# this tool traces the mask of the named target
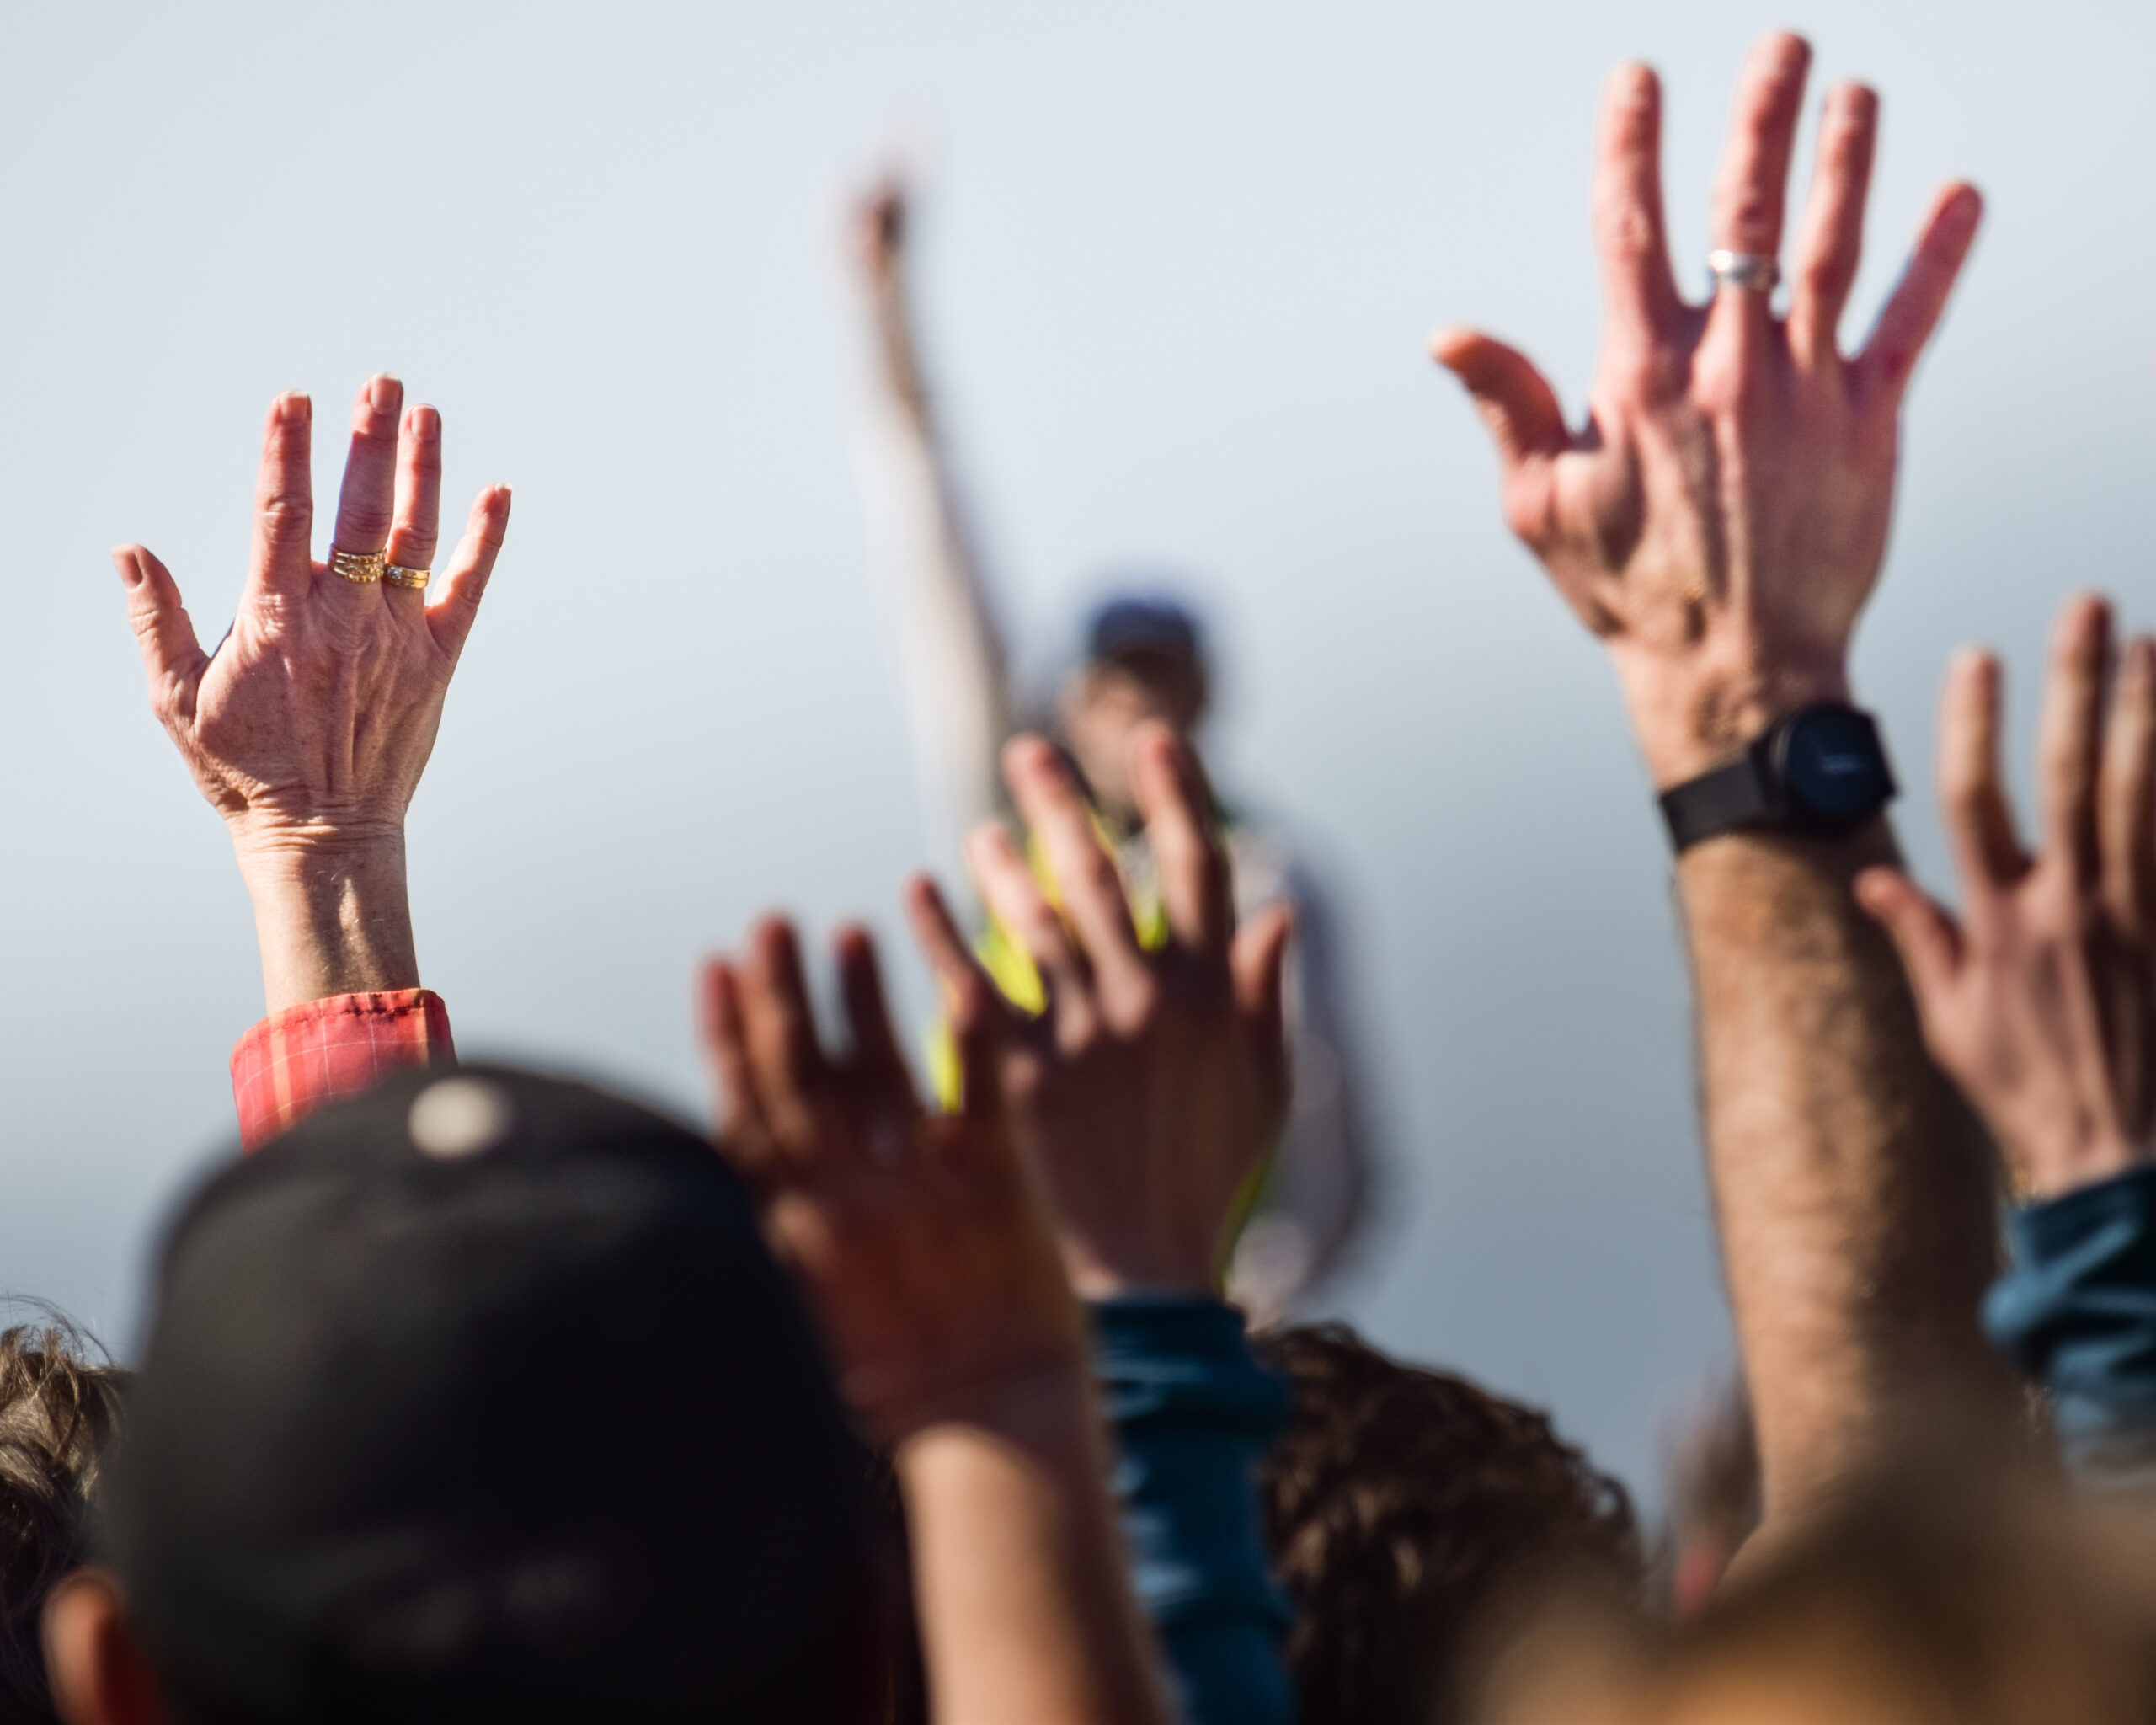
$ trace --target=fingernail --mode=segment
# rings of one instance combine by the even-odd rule
[[[289,390],[280,394],[276,402],[276,411],[280,419],[290,424],[303,424],[311,417],[311,398],[304,391]]]
[[[140,584],[143,579],[143,572],[138,561],[127,547],[115,547],[111,553],[114,563],[125,584],[131,588]]]
[[[401,395],[401,388],[395,377],[384,372],[370,380],[368,393],[370,407],[377,413],[392,411]]]

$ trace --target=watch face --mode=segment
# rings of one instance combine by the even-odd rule
[[[1878,809],[1893,794],[1894,786],[1873,722],[1866,715],[1849,708],[1822,706],[1796,715],[1781,740],[1780,766],[1782,780],[1793,804],[1806,814],[1829,822],[1858,820]]]

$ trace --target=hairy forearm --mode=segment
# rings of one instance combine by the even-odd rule
[[[1106,1461],[1098,1413],[1084,1370],[1075,1365],[1043,1374],[1014,1389],[985,1391],[942,1413],[900,1445],[896,1457],[914,1556],[916,1602],[938,1725],[998,1725],[1019,1718],[1043,1725],[1140,1725],[1166,1720],[1166,1708],[1104,1493]]]
[[[1859,869],[1896,855],[1883,820],[1845,841],[1732,834],[1694,847],[1679,862],[1677,883],[1696,991],[1705,1134],[1732,1306],[1756,1412],[1769,1524],[1799,1513],[1927,1410],[1956,1403],[2008,1430],[2015,1403],[2009,1380],[1981,1339],[1977,1311],[1997,1263],[1994,1162],[1983,1130],[1925,1054],[1901,969],[1886,938],[1853,900],[1849,884]]]
[[[408,902],[403,836],[379,835],[355,843],[267,841],[236,834],[236,850],[255,912],[268,1011],[273,1013],[304,1002],[337,995],[415,988],[419,981]]]

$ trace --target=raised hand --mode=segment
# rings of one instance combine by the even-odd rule
[[[985,977],[948,976],[945,1002],[958,1045],[964,1096],[957,1114],[925,1113],[897,1048],[869,936],[850,927],[834,943],[851,1051],[835,1059],[819,1046],[793,929],[777,919],[759,926],[741,962],[713,961],[704,972],[704,1044],[720,1083],[721,1149],[760,1195],[766,1236],[818,1310],[849,1402],[871,1433],[890,1445],[906,1507],[916,1607],[937,1725],[995,1725],[1017,1718],[1055,1725],[1153,1725],[1168,1717],[1105,1496],[1107,1466],[1081,1320],[1011,1133],[997,1071],[1003,1025]],[[915,911],[947,935],[951,919],[931,888],[915,888]]]
[[[410,986],[417,980],[403,900],[403,819],[435,740],[446,690],[501,545],[510,507],[506,487],[486,489],[430,593],[419,580],[432,562],[438,539],[440,421],[431,407],[401,414],[402,385],[383,376],[364,386],[357,403],[332,548],[363,581],[312,558],[311,405],[304,394],[286,394],[272,404],[265,432],[250,567],[231,633],[213,654],[203,651],[171,573],[145,547],[126,545],[115,553],[148,676],[152,705],[208,800],[225,818],[258,907],[270,1008],[350,989]]]
[[[772,1246],[807,1286],[822,1317],[851,1404],[877,1434],[894,1442],[938,1416],[953,1399],[991,1393],[1034,1372],[1073,1370],[1083,1357],[1080,1321],[1013,1138],[995,1075],[1002,1031],[985,983],[962,978],[947,991],[965,1080],[962,1110],[948,1115],[923,1110],[892,1029],[872,940],[861,928],[842,930],[834,944],[851,1046],[841,1057],[819,1047],[794,930],[782,920],[759,925],[740,963],[715,959],[704,973],[705,1050],[722,1086],[720,1146],[761,1196]],[[947,927],[947,914],[925,884],[915,895]]]
[[[1802,40],[1778,33],[1758,42],[1742,68],[1710,215],[1717,291],[1706,306],[1688,303],[1671,276],[1659,184],[1659,85],[1646,67],[1620,67],[1606,88],[1596,153],[1593,220],[1606,303],[1603,350],[1583,426],[1568,429],[1551,388],[1524,357],[1483,335],[1446,330],[1433,348],[1473,393],[1497,444],[1507,515],[1578,616],[1608,646],[1650,774],[1666,790],[1731,760],[1780,718],[1814,702],[1847,701],[1849,639],[1881,564],[1892,511],[1901,398],[1973,238],[1981,200],[1958,183],[1936,196],[1908,264],[1865,346],[1844,357],[1836,334],[1857,270],[1879,104],[1870,89],[1844,83],[1828,93],[1809,202],[1790,253],[1787,315],[1773,310],[1788,174],[1810,56]],[[1774,829],[1726,830],[1682,851],[1675,873],[1695,1001],[1703,1126],[1724,1263],[1758,1427],[1769,1538],[1801,1519],[1908,1431],[1951,1407],[1966,1432],[2012,1441],[2019,1391],[1980,1334],[1975,1315],[1996,1259],[1993,1167],[1983,1131],[1930,1060],[1892,950],[1851,893],[1859,870],[1896,858],[1891,829],[1876,817],[1834,836]]]
[[[1660,185],[1660,85],[1646,67],[1620,67],[1607,84],[1596,152],[1593,221],[1605,290],[1604,343],[1583,426],[1568,428],[1554,391],[1528,358],[1483,334],[1448,328],[1433,338],[1433,352],[1470,390],[1497,445],[1508,523],[1541,560],[1575,613],[1606,643],[1618,667],[1640,742],[1657,784],[1682,781],[1733,753],[1780,714],[1819,699],[1844,699],[1850,633],[1880,569],[1890,523],[1901,400],[1917,359],[1939,319],[1981,217],[1979,195],[1958,182],[1937,194],[1903,275],[1861,350],[1845,358],[1836,335],[1859,264],[1879,104],[1871,89],[1844,83],[1827,94],[1810,199],[1793,248],[1787,315],[1771,310],[1772,269],[1782,249],[1785,192],[1811,54],[1800,38],[1773,34],[1754,47],[1742,75],[1712,206],[1712,246],[1754,262],[1758,286],[1724,285],[1706,306],[1687,302],[1671,276]]]
[[[2027,1195],[2046,1199],[2156,1159],[2156,638],[2136,637],[2121,655],[2106,715],[2104,692],[2112,657],[2111,609],[2100,598],[2079,597],[2063,608],[2056,628],[2036,753],[2043,849],[2032,859],[2023,852],[2003,786],[1999,759],[2001,679],[1997,660],[1973,649],[1958,655],[1947,676],[1940,724],[1937,778],[1964,901],[1956,919],[1897,869],[1876,868],[1858,879],[1859,900],[1887,927],[1907,969],[1932,1055],[1960,1084],[2007,1154]]]
[[[1273,1145],[1285,1116],[1289,1078],[1283,1023],[1282,978],[1290,912],[1275,906],[1237,935],[1225,857],[1213,827],[1210,799],[1195,755],[1164,725],[1141,729],[1134,745],[1133,778],[1159,876],[1167,937],[1155,951],[1140,944],[1114,862],[1102,846],[1087,806],[1055,750],[1037,738],[1017,738],[1005,752],[1006,779],[1055,881],[1060,905],[1052,905],[1009,836],[993,823],[976,829],[969,847],[975,880],[990,911],[1030,955],[1044,984],[1044,1011],[1028,1017],[990,991],[990,1009],[1003,1017],[1003,1080],[1020,1135],[1046,1181],[1073,1285],[1088,1299],[1139,1289],[1214,1293],[1235,1202]],[[925,884],[915,884],[912,907],[920,941],[948,991],[977,992],[987,980]]]

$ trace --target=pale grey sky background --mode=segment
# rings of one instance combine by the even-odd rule
[[[1148,4],[434,4],[13,8],[0,28],[0,326],[11,348],[0,471],[12,667],[0,686],[12,813],[0,856],[0,1039],[6,1070],[0,1285],[54,1298],[124,1345],[133,1330],[143,1248],[176,1183],[228,1138],[227,1051],[261,1007],[249,916],[221,832],[147,713],[107,546],[139,537],[168,558],[207,638],[223,629],[242,578],[261,414],[282,387],[316,395],[320,494],[333,499],[349,399],[377,366],[444,411],[452,509],[493,479],[517,488],[511,537],[457,681],[410,832],[421,956],[467,1049],[556,1060],[700,1109],[687,1007],[692,961],[773,902],[820,924],[857,909],[895,932],[894,886],[925,851],[894,668],[878,637],[847,447],[848,355],[831,264],[834,191],[889,137],[931,140],[924,309],[948,413],[1031,658],[1049,659],[1103,565],[1139,558],[1192,570],[1232,665],[1220,777],[1307,837],[1345,900],[1394,1162],[1367,1267],[1334,1301],[1383,1342],[1546,1404],[1604,1461],[1646,1482],[1662,1422],[1727,1346],[1694,1126],[1662,841],[1603,663],[1500,526],[1481,430],[1422,347],[1437,322],[1475,320],[1530,347],[1577,403],[1598,322],[1585,215],[1590,120],[1605,68],[1641,56],[1664,72],[1675,249],[1692,280],[1730,83],[1748,39],[1775,23],[1811,33],[1822,74],[1870,77],[1886,99],[1869,255],[1849,333],[1867,323],[1932,186],[1961,172],[1988,193],[1989,223],[1913,399],[1890,571],[1860,643],[1860,686],[1921,793],[1943,657],[1972,635],[2006,648],[2023,697],[2051,607],[2077,584],[2105,584],[2147,624],[2156,421],[2154,8],[2122,3],[1943,3]],[[1937,825],[1922,793],[1902,814],[1917,857],[1939,879]]]

